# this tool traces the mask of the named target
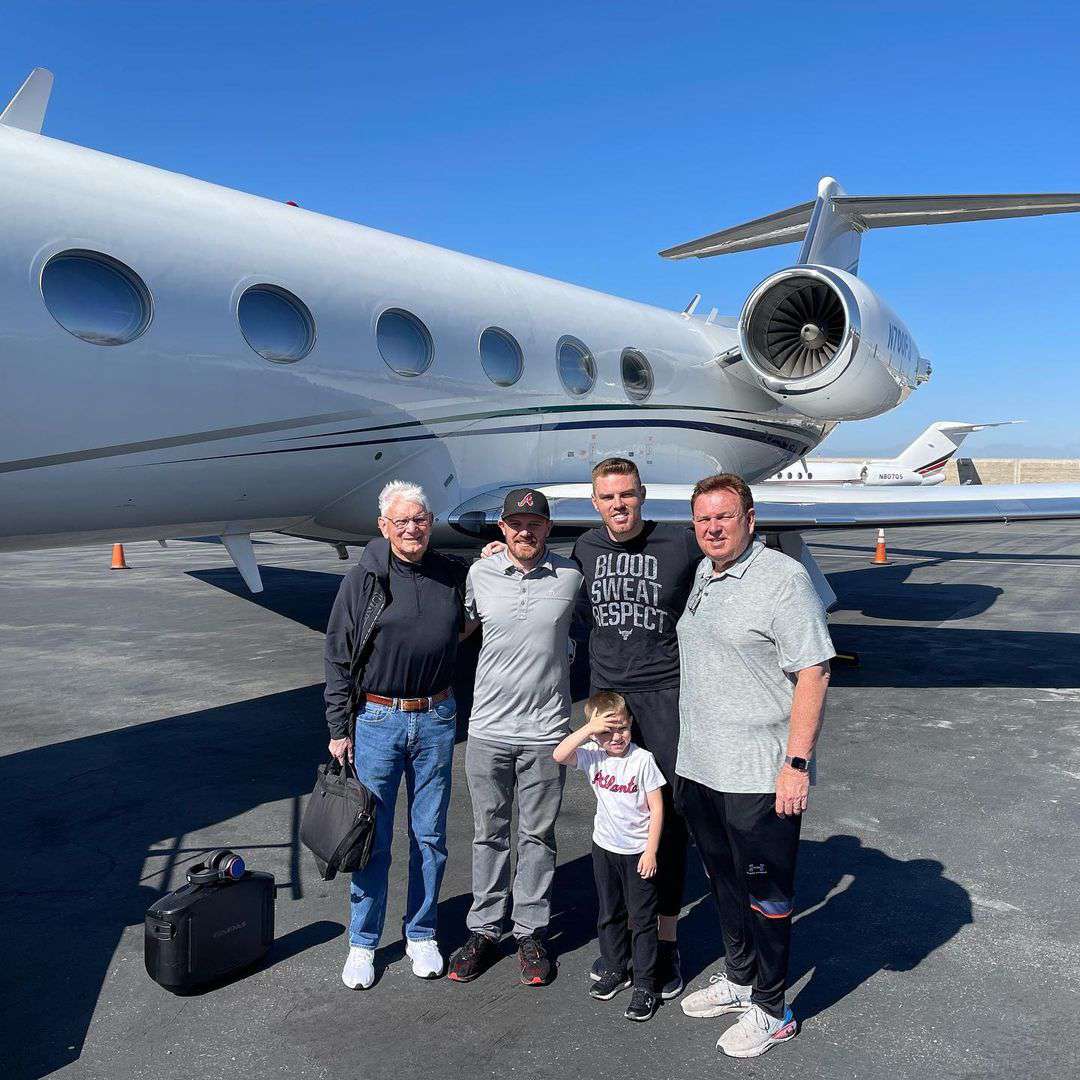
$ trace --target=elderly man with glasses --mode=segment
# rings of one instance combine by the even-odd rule
[[[379,527],[383,538],[370,542],[339,588],[327,629],[325,651],[327,721],[330,732],[329,750],[343,765],[347,760],[378,801],[375,841],[368,866],[352,875],[348,958],[342,973],[343,983],[353,989],[366,989],[375,982],[374,952],[383,930],[396,796],[404,774],[408,796],[410,855],[404,936],[415,976],[435,979],[443,974],[444,961],[437,943],[437,904],[446,858],[446,827],[456,729],[456,707],[452,686],[460,635],[464,628],[464,589],[467,567],[459,560],[429,549],[432,519],[424,491],[415,484],[395,480],[384,487],[379,498]]]

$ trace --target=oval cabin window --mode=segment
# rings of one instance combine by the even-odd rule
[[[490,327],[484,331],[479,340],[479,350],[483,369],[488,378],[497,386],[508,387],[517,382],[523,371],[523,355],[519,343],[507,332],[495,327]]]
[[[557,349],[557,367],[560,380],[567,391],[576,396],[587,394],[592,388],[596,379],[595,363],[587,348],[578,340],[571,338],[563,338],[559,343]]]
[[[652,369],[646,357],[637,350],[627,349],[622,354],[621,364],[623,385],[628,397],[634,401],[643,401],[649,397],[653,390],[654,383]]]
[[[96,345],[114,346],[129,343],[145,332],[151,320],[152,308],[150,294],[142,280],[129,268],[111,257],[95,252],[78,250],[65,252],[52,257],[42,270],[40,284],[42,295],[48,311],[58,324],[75,337]]]
[[[420,320],[408,312],[398,309],[390,309],[380,314],[376,329],[377,346],[384,361],[396,374],[409,377],[419,376],[429,368],[433,359],[433,343],[428,330]]]
[[[242,333],[249,346],[264,359],[276,363],[294,363],[304,358],[313,348],[315,337],[314,322],[306,306],[294,295],[276,286],[260,284],[245,290],[238,304],[238,319]]]

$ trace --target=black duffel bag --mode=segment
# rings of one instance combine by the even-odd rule
[[[369,861],[374,841],[376,806],[375,796],[356,778],[351,769],[343,767],[336,759],[319,766],[315,786],[307,802],[301,823],[300,840],[313,854],[321,877],[328,882],[339,873],[363,869]]]

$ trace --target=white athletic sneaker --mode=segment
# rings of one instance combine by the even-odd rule
[[[752,988],[733,983],[727,978],[726,973],[721,972],[710,976],[709,985],[684,997],[681,1003],[684,1013],[690,1017],[708,1018],[730,1013],[744,1012],[750,1008]]]
[[[375,979],[374,960],[374,950],[351,945],[348,957],[342,972],[342,982],[351,989],[369,989],[373,984]]]
[[[413,974],[422,979],[432,979],[441,977],[444,971],[444,960],[437,943],[434,939],[417,940],[407,939],[405,952],[412,960]]]
[[[793,1038],[797,1032],[797,1023],[790,1008],[785,1008],[785,1015],[778,1020],[754,1003],[718,1040],[717,1049],[729,1056],[741,1058],[755,1057],[765,1053],[775,1045]]]

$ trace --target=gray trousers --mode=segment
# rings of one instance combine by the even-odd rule
[[[472,852],[473,902],[467,918],[467,929],[498,938],[510,909],[510,838],[512,809],[516,791],[518,810],[517,861],[512,893],[513,934],[517,940],[546,930],[550,917],[550,896],[556,864],[555,822],[561,805],[566,770],[552,759],[553,746],[520,746],[467,738],[465,767],[474,813],[474,838]]]

